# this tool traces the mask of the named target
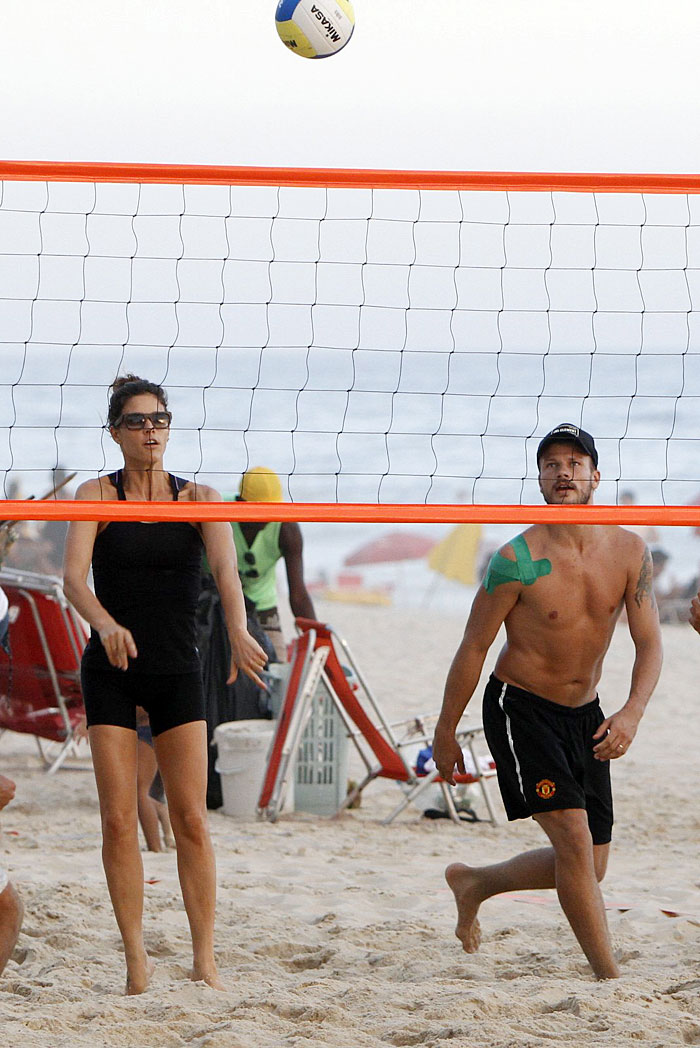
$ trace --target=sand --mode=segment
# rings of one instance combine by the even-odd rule
[[[490,862],[543,842],[541,831],[532,823],[488,825],[430,822],[412,807],[387,828],[379,823],[400,796],[396,785],[376,782],[366,791],[361,808],[333,821],[299,813],[284,815],[276,825],[241,822],[212,812],[211,825],[218,861],[217,959],[229,989],[220,994],[187,978],[191,954],[172,853],[144,854],[147,946],[158,962],[152,985],[141,998],[124,998],[123,956],[101,869],[99,816],[91,770],[44,775],[31,738],[7,734],[0,740],[0,769],[17,782],[17,799],[1,814],[0,859],[23,894],[27,913],[18,946],[0,982],[2,1044],[35,1048],[195,1046],[205,1048],[446,1046],[677,1045],[700,1043],[700,875],[698,862],[699,794],[696,771],[700,728],[694,708],[700,659],[700,637],[681,625],[665,627],[666,669],[632,749],[613,769],[617,821],[609,872],[604,885],[610,929],[623,974],[617,982],[596,983],[550,891],[491,899],[482,909],[484,942],[478,955],[465,955],[454,935],[455,907],[442,875],[448,861]],[[437,709],[446,672],[464,621],[427,612],[327,604],[318,609],[347,639],[390,718]],[[604,709],[611,711],[625,698],[632,656],[630,640],[621,626],[616,632],[601,687]]]

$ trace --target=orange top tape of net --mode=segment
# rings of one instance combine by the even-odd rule
[[[24,161],[0,161],[0,180],[182,184],[217,185],[261,185],[305,187],[484,190],[517,190],[535,192],[673,193],[692,193],[700,191],[700,174],[496,172],[424,171],[381,169],[308,168],[234,166]]]
[[[453,505],[342,503],[260,503],[226,502],[167,502],[60,500],[7,500],[2,503],[0,515],[4,520],[161,521],[275,521],[361,523],[492,523],[520,525],[534,523],[628,525],[642,524],[664,526],[700,526],[700,506],[631,506],[591,505],[569,506],[530,505]]]

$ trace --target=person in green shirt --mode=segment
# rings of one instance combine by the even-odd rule
[[[287,657],[277,604],[276,565],[280,559],[284,559],[289,591],[289,604],[295,617],[316,618],[312,602],[304,581],[302,533],[298,523],[292,521],[278,522],[231,522],[238,561],[238,568],[244,594],[255,606],[259,621],[272,642],[279,661],[286,661]],[[265,467],[258,466],[250,469],[242,476],[237,501],[272,502],[284,502],[280,479],[276,473]]]

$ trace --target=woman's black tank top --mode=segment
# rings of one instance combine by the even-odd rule
[[[111,521],[95,539],[92,561],[94,587],[97,598],[118,624],[131,630],[139,656],[129,660],[129,673],[166,674],[190,673],[199,669],[199,655],[196,645],[195,614],[200,590],[202,542],[199,532],[187,522],[160,522],[152,523]],[[91,635],[83,655],[83,664],[92,669],[121,671],[110,665],[98,633],[91,629]],[[116,489],[120,500],[125,500],[122,474],[120,470],[108,477]],[[174,501],[186,481],[169,474]]]

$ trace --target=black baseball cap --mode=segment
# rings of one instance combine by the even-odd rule
[[[578,445],[592,460],[595,468],[598,468],[598,454],[593,437],[588,433],[571,423],[561,423],[543,437],[537,449],[537,460],[538,464],[545,449],[552,443],[572,443]]]

